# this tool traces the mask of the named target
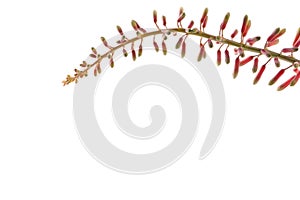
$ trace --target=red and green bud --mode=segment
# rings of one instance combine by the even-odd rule
[[[298,81],[300,77],[300,72],[298,71],[295,77],[292,81],[290,85],[290,86],[294,86]]]
[[[203,22],[202,27],[205,28],[207,24],[208,18],[208,16],[206,16]]]
[[[246,43],[250,43],[249,44],[251,47],[255,42],[259,41],[261,37],[260,36],[256,36],[258,37],[255,37],[247,39]]]
[[[296,47],[292,47],[294,48],[285,48],[280,51],[283,53],[292,53],[298,51],[298,48]]]
[[[221,65],[221,51],[222,50],[218,49],[217,54],[217,64],[218,66]]]
[[[167,48],[165,43],[163,39],[162,44],[162,50],[164,55],[168,54],[167,53]]]
[[[300,42],[299,37],[300,39],[300,28],[298,28],[295,38],[293,42],[293,46],[295,47],[299,47]]]
[[[284,74],[285,70],[286,69],[282,69],[270,80],[269,85],[272,85]]]
[[[248,63],[253,60],[253,58],[256,56],[250,56],[246,58],[240,62],[240,66],[242,66]]]
[[[167,22],[166,21],[166,16],[162,16],[163,26],[167,27],[166,26]]]
[[[230,13],[228,12],[225,16],[222,23],[221,22],[220,29],[223,30],[225,29],[230,17]]]
[[[238,33],[238,30],[236,28],[235,30],[231,35],[232,40]]]
[[[227,48],[224,53],[225,55],[225,60],[226,64],[229,64],[230,62],[230,58],[229,51]]]
[[[256,84],[260,79],[262,75],[266,68],[266,64],[264,64],[259,71],[253,82],[253,84]]]
[[[142,49],[142,44],[139,45],[138,53],[138,57],[140,57],[142,55],[143,47]]]
[[[182,59],[185,55],[186,53],[186,43],[184,40],[182,43],[181,55]]]
[[[240,61],[239,56],[235,59],[235,64],[234,69],[233,76],[234,80],[237,76],[239,71],[240,64]]]
[[[181,45],[184,37],[186,35],[182,35],[184,36],[181,36],[176,44],[175,48],[177,49],[180,48]]]
[[[202,15],[200,22],[200,24],[203,24],[204,21],[207,16],[208,10],[208,8],[205,8]]]
[[[276,57],[275,56],[274,61],[276,67],[280,67],[280,62],[278,57]]]
[[[134,49],[132,49],[131,52],[133,61],[137,60],[136,59],[136,53]]]
[[[284,90],[286,87],[290,86],[291,82],[293,81],[296,76],[295,74],[294,76],[293,76],[285,82],[278,87],[277,90],[280,91]]]
[[[156,41],[154,39],[153,41],[153,45],[157,53],[159,51],[159,47]]]
[[[257,71],[258,67],[258,63],[259,61],[257,56],[254,60],[253,69],[252,67],[252,72],[255,73]]]
[[[153,20],[156,25],[157,23],[157,11],[155,9],[153,12]]]
[[[123,36],[124,34],[122,28],[119,26],[117,26],[117,29],[120,35]]]
[[[279,43],[279,39],[277,39],[270,42],[267,42],[267,43],[266,47],[270,47],[278,44]]]

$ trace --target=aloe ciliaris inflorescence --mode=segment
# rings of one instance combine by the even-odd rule
[[[269,85],[273,85],[283,74],[287,70],[292,68],[294,75],[280,85],[277,90],[282,90],[289,86],[294,86],[298,81],[300,77],[300,70],[298,69],[300,61],[294,57],[293,53],[297,51],[300,44],[300,27],[298,30],[291,46],[287,48],[283,48],[279,53],[269,50],[269,48],[279,43],[279,38],[285,33],[286,29],[276,28],[268,37],[263,48],[253,47],[254,44],[262,38],[258,36],[250,38],[246,38],[248,32],[251,26],[251,20],[249,20],[247,15],[243,18],[242,25],[240,29],[240,41],[234,40],[239,32],[236,28],[232,33],[230,39],[224,37],[224,32],[230,17],[230,13],[226,14],[220,26],[219,35],[212,35],[205,32],[205,28],[208,20],[208,8],[204,9],[200,22],[199,28],[194,27],[194,21],[190,21],[187,27],[183,27],[182,22],[186,15],[182,7],[180,8],[177,20],[177,28],[168,28],[167,23],[166,16],[162,16],[162,23],[164,28],[159,27],[158,22],[157,11],[153,10],[153,20],[157,29],[156,31],[148,32],[144,29],[134,20],[131,21],[132,28],[136,31],[136,37],[132,38],[127,38],[123,32],[121,27],[117,25],[117,30],[120,36],[120,40],[116,41],[117,46],[111,46],[104,37],[100,38],[103,44],[109,50],[105,53],[100,55],[95,48],[91,48],[92,52],[89,56],[94,59],[94,62],[89,64],[84,61],[80,65],[83,70],[75,69],[74,77],[69,75],[63,82],[63,86],[73,82],[77,83],[78,79],[88,75],[88,70],[92,68],[96,77],[101,71],[100,63],[104,59],[109,59],[110,66],[114,68],[114,52],[119,49],[122,49],[125,58],[130,53],[133,60],[142,55],[143,49],[143,39],[147,37],[153,37],[153,45],[158,53],[160,46],[164,55],[167,55],[167,47],[165,41],[167,38],[178,33],[182,34],[174,48],[181,49],[181,56],[184,57],[187,50],[186,41],[187,37],[191,35],[200,37],[198,61],[206,57],[206,47],[213,48],[214,42],[219,45],[217,52],[217,65],[220,65],[222,61],[222,47],[224,50],[224,57],[227,65],[231,62],[231,57],[228,49],[230,46],[234,47],[235,58],[234,61],[233,78],[237,77],[241,66],[248,64],[253,61],[253,66],[252,70],[256,75],[253,82],[254,85],[259,81],[267,67],[271,65],[269,61],[273,61],[276,67],[280,67],[280,61],[284,61],[290,64],[284,68],[279,70],[277,74],[270,80]],[[268,57],[266,62],[259,66],[259,58],[264,57]],[[158,35],[162,35],[163,40],[159,45],[155,38]],[[245,56],[246,52],[253,52],[253,55]],[[135,48],[135,42],[139,42],[138,49]]]

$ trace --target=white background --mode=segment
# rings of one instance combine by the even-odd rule
[[[196,141],[188,152],[180,160],[170,167],[157,173],[146,175],[130,175],[118,173],[103,166],[94,160],[83,147],[76,132],[72,112],[73,85],[62,87],[61,81],[90,53],[90,47],[100,45],[99,36],[108,37],[116,35],[115,25],[120,24],[124,30],[129,30],[131,18],[148,28],[152,26],[152,9],[166,15],[170,25],[175,26],[179,6],[183,6],[187,13],[187,19],[195,19],[197,25],[205,7],[209,8],[208,32],[217,34],[219,25],[227,11],[231,12],[227,35],[235,28],[240,28],[244,14],[248,14],[253,23],[249,36],[261,35],[263,40],[277,27],[287,27],[287,32],[281,39],[281,47],[289,47],[299,26],[298,8],[293,1],[287,0],[282,3],[263,1],[165,1],[161,0],[143,1],[96,1],[92,0],[80,1],[21,1],[14,0],[0,2],[0,54],[1,58],[0,99],[0,199],[179,199],[299,199],[300,171],[300,157],[299,110],[298,103],[300,99],[299,85],[278,93],[275,87],[268,87],[267,82],[276,73],[271,65],[257,86],[252,85],[253,76],[250,65],[243,67],[236,81],[232,79],[233,64],[218,67],[224,84],[227,100],[227,116],[221,139],[212,153],[204,160],[197,160],[201,145]],[[215,60],[215,51],[210,51],[210,57]]]

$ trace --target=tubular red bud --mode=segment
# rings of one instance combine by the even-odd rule
[[[221,51],[222,50],[218,49],[217,54],[217,64],[218,66],[221,65]]]
[[[233,76],[234,80],[237,76],[239,71],[240,64],[240,61],[239,56],[235,59],[235,64],[234,69]]]
[[[246,64],[251,61],[254,57],[255,56],[250,56],[246,58],[240,62],[240,66],[242,66]]]
[[[136,53],[134,49],[131,50],[133,62],[134,61],[136,60]]]
[[[200,24],[202,24],[207,16],[208,10],[208,8],[205,8],[202,15],[200,22]]]
[[[117,26],[117,29],[120,35],[123,36],[124,34],[121,27],[119,26]]]
[[[111,57],[109,63],[110,63],[110,67],[113,68],[114,66],[114,62],[113,57]]]
[[[96,68],[99,75],[101,73],[101,69],[99,61],[96,66]]]
[[[231,35],[232,40],[238,33],[238,30],[236,28],[235,30]]]
[[[91,49],[93,53],[97,55],[97,51],[93,46]]]
[[[230,17],[230,13],[228,12],[225,16],[222,23],[221,22],[220,29],[223,30],[225,29]]]
[[[182,8],[184,7],[180,7],[179,12],[179,16],[182,14],[184,9]]]
[[[157,23],[157,11],[155,9],[153,12],[153,20],[156,25]]]
[[[202,58],[205,58],[205,53],[206,55],[205,48],[203,45],[200,47],[200,53],[199,51],[198,60],[197,58],[198,62],[202,60]]]
[[[285,70],[286,69],[282,69],[270,80],[269,85],[272,85],[284,74]]]
[[[251,20],[248,20],[247,26],[246,27],[243,33],[242,34],[242,35],[244,38],[247,34],[251,26]]]
[[[256,37],[247,39],[246,43],[250,43],[248,44],[252,46],[255,42],[256,42],[260,40],[260,36],[258,36]]]
[[[128,54],[125,48],[123,48],[123,56],[126,57],[128,56]]]
[[[102,41],[103,45],[109,48],[109,46],[105,38],[104,37],[100,37],[101,41]]]
[[[166,21],[166,16],[162,16],[163,26],[167,27],[166,26],[167,22]]]
[[[280,29],[279,27],[275,29],[272,33],[267,39],[267,42],[269,42],[273,41],[273,39],[276,35],[277,34],[279,33]]]
[[[229,64],[230,62],[230,58],[228,49],[226,49],[224,53],[225,53],[225,60],[226,64]]]
[[[273,33],[268,37],[267,42],[271,42],[277,39],[281,36],[286,32],[286,29],[281,29],[280,31],[280,28],[276,28],[278,29],[275,29]],[[275,32],[278,31],[277,33]]]
[[[177,23],[180,23],[185,17],[185,13],[182,13],[179,17],[177,21]]]
[[[299,40],[295,43],[294,47],[299,47],[300,45],[300,40]]]
[[[284,89],[289,86],[296,76],[295,75],[293,76],[285,82],[278,87],[277,89],[278,91],[282,91]]]
[[[266,64],[264,64],[259,71],[253,82],[253,84],[256,84],[260,79],[262,75],[265,70],[266,66]]]
[[[292,53],[298,51],[298,48],[296,47],[292,48],[286,48],[282,49],[282,51],[280,52],[285,53]]]
[[[193,19],[189,24],[188,27],[188,29],[191,29],[193,27],[194,23]]]
[[[208,39],[207,41],[210,48],[214,47],[213,46],[213,41],[212,43],[211,39]]]
[[[270,47],[278,44],[279,43],[279,39],[277,39],[270,42],[267,42],[267,46],[265,47]]]
[[[276,67],[280,67],[280,62],[278,57],[276,57],[275,56],[274,61]]]
[[[156,41],[154,39],[153,41],[153,45],[157,53],[159,51],[159,47]]]
[[[183,40],[184,35],[182,36],[181,36],[176,44],[175,48],[177,49],[180,48],[181,45]]]
[[[295,38],[293,42],[293,45],[294,47],[298,47],[300,45],[298,44],[298,46],[295,45],[298,43],[300,37],[300,28],[298,28]]]
[[[253,69],[252,67],[252,72],[255,73],[257,71],[258,67],[258,61],[259,61],[257,56],[254,60]]]
[[[295,77],[292,81],[290,85],[290,86],[294,86],[298,81],[300,77],[300,72],[298,71]]]
[[[186,44],[184,40],[182,43],[181,55],[182,59],[185,55],[186,51]]]
[[[248,20],[248,15],[245,15],[244,17],[242,26],[241,30],[242,36],[245,31],[247,26]]]
[[[142,44],[139,45],[138,54],[138,56],[139,58],[142,54],[142,49],[143,51]]]
[[[164,55],[168,54],[167,53],[167,48],[165,43],[163,39],[162,44],[162,50]]]
[[[208,18],[208,16],[206,16],[203,22],[202,27],[205,28],[207,24]]]
[[[134,20],[132,20],[131,23],[132,26],[135,31],[138,31],[139,27],[136,21]]]

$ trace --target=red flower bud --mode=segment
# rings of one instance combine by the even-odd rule
[[[119,34],[123,36],[124,34],[121,27],[119,26],[117,26],[117,31],[118,29]]]
[[[153,20],[156,25],[157,23],[157,11],[155,9],[153,12]]]
[[[220,29],[223,30],[225,29],[228,22],[229,21],[230,13],[228,12],[225,16],[222,23],[221,22]]]
[[[194,23],[193,19],[188,26],[188,29],[191,29],[193,27]]]
[[[218,66],[221,65],[221,51],[222,50],[218,49],[217,54],[217,64]]]
[[[285,70],[286,69],[282,69],[270,80],[269,85],[272,85],[284,74]]]
[[[181,55],[182,59],[185,55],[186,51],[186,44],[184,40],[182,43]]]
[[[157,53],[159,51],[159,47],[156,41],[154,39],[153,41],[153,45]]]
[[[166,20],[166,16],[162,16],[163,26],[167,27],[166,26],[166,22],[167,24]]]
[[[246,58],[240,62],[240,66],[242,66],[246,64],[251,61],[254,57],[255,56],[250,56]]]
[[[208,16],[206,16],[203,22],[202,27],[205,28],[207,24],[208,18]]]
[[[164,55],[168,54],[167,53],[167,48],[165,43],[163,39],[162,44],[162,50]]]
[[[238,56],[235,61],[234,71],[233,74],[233,78],[236,78],[238,74],[239,70],[240,64],[239,56]]]
[[[229,64],[230,62],[230,58],[228,49],[226,49],[225,52],[225,60],[226,64]]]
[[[202,24],[207,16],[208,10],[208,8],[205,8],[202,15],[200,22],[200,24]]]
[[[232,40],[236,35],[237,35],[238,31],[236,28],[235,30],[231,35]]]
[[[276,57],[274,58],[274,62],[276,66],[276,67],[280,67],[280,62],[278,57]]]
[[[292,53],[298,51],[298,48],[296,47],[292,48],[285,48],[280,51],[283,53]]]
[[[258,67],[258,61],[259,61],[257,56],[254,60],[253,69],[252,67],[252,72],[255,73],[257,71]]]
[[[295,74],[294,76],[293,76],[285,82],[278,87],[277,90],[280,91],[284,89],[289,86],[296,76]]]
[[[295,77],[292,81],[290,85],[290,86],[294,86],[298,81],[300,77],[300,72],[298,71]]]
[[[299,47],[300,41],[299,43],[300,39],[299,41],[300,35],[300,28],[298,28],[295,38],[293,42],[293,46],[295,47]],[[298,46],[296,46],[297,43]]]
[[[262,75],[265,70],[266,66],[266,64],[264,64],[259,71],[253,82],[253,84],[256,84],[260,79]]]

